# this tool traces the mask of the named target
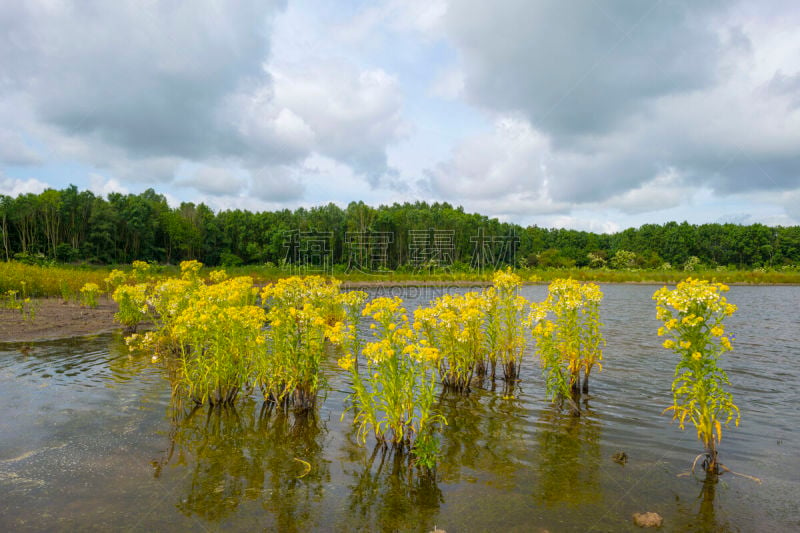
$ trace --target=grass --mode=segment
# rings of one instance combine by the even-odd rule
[[[624,270],[573,268],[569,269],[521,269],[516,272],[525,280],[530,280],[534,277],[540,282],[549,282],[558,278],[571,278],[579,280],[606,283],[676,283],[690,277],[729,284],[800,284],[800,271],[794,269],[780,270],[765,269],[745,270],[730,270],[700,269],[690,272],[679,270]],[[67,265],[43,266],[27,265],[12,261],[0,263],[0,294],[12,290],[32,297],[59,297],[77,300],[81,289],[86,283],[95,283],[105,290],[104,279],[114,267],[129,271],[131,266],[81,266]],[[417,282],[421,284],[432,282],[445,283],[478,282],[489,284],[493,273],[489,271],[444,271],[434,272],[420,271],[377,273],[347,272],[334,269],[333,275],[342,281],[354,283],[373,283],[384,284]],[[225,268],[231,276],[251,276],[257,284],[263,284],[301,272],[257,265]],[[162,266],[157,269],[159,277],[176,276],[179,272],[178,266]],[[205,278],[214,268],[204,268],[201,274]]]
[[[61,297],[67,300],[78,300],[81,288],[87,283],[95,283],[100,287],[104,287],[103,280],[108,274],[110,268],[81,267],[65,266],[44,266],[28,265],[12,261],[10,262],[0,262],[0,293],[12,290],[19,291],[19,294],[31,297]]]

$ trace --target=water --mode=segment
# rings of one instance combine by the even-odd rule
[[[522,382],[510,395],[499,381],[496,389],[475,389],[469,397],[447,395],[440,402],[447,420],[436,482],[419,479],[400,462],[358,442],[347,416],[340,420],[349,383],[330,356],[327,366],[328,391],[315,418],[302,419],[261,412],[260,402],[241,402],[235,411],[172,411],[168,381],[146,358],[129,356],[119,334],[29,345],[0,344],[0,530],[226,530],[336,531],[393,530],[430,531],[435,526],[450,531],[634,531],[631,514],[653,510],[663,516],[665,531],[779,531],[800,529],[800,450],[796,386],[800,381],[800,341],[797,336],[800,287],[733,287],[728,298],[740,308],[728,321],[728,330],[736,334],[735,351],[723,356],[734,397],[742,412],[742,423],[723,432],[721,459],[730,469],[762,478],[762,484],[726,474],[713,486],[680,474],[702,450],[692,429],[680,431],[662,411],[669,405],[674,357],[660,346],[651,296],[656,287],[644,285],[607,285],[602,310],[607,345],[603,372],[593,374],[592,391],[584,400],[580,419],[562,415],[543,398],[543,384],[532,356],[523,365]],[[393,292],[405,297],[409,309],[426,302],[442,290],[407,288]],[[541,301],[546,288],[537,285],[523,289],[526,297]],[[611,457],[622,450],[629,458],[624,466]]]

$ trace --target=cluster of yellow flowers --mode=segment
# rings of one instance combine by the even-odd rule
[[[510,266],[505,270],[499,270],[494,273],[492,279],[492,284],[498,292],[507,293],[517,291],[522,284],[522,279],[516,274],[512,272]]]
[[[148,292],[149,286],[143,283],[132,285],[121,285],[117,287],[112,296],[112,297],[119,305],[118,311],[115,315],[116,320],[127,327],[134,328],[138,324],[146,319],[149,311],[148,300]]]
[[[446,385],[464,390],[468,388],[470,379],[479,365],[483,365],[488,353],[486,339],[486,315],[487,301],[481,293],[469,292],[465,294],[443,295],[432,302],[430,306],[416,310],[414,316],[414,328],[422,338],[423,346],[431,351],[423,359],[436,361],[441,379]]]
[[[356,412],[355,423],[359,428],[358,433],[362,441],[371,428],[380,442],[390,440],[396,444],[410,443],[423,434],[427,434],[439,415],[432,412],[435,382],[435,368],[440,355],[439,350],[432,346],[411,327],[407,312],[400,297],[377,297],[365,305],[361,315],[372,320],[370,327],[372,338],[361,351],[365,359],[365,372],[359,372],[356,352],[348,349],[338,361],[339,367],[351,373],[352,382],[351,407]]]
[[[699,279],[687,278],[685,281],[678,283],[675,290],[670,290],[664,286],[654,294],[653,298],[657,303],[657,315],[659,319],[671,318],[671,308],[678,312],[682,317],[692,314],[699,314],[695,311],[702,309],[704,313],[698,313],[702,316],[706,313],[716,314],[720,313],[726,316],[732,315],[736,310],[736,306],[728,303],[721,293],[729,291],[729,287],[721,283],[715,283]]]
[[[668,337],[663,343],[664,348],[675,351],[680,357],[673,382],[673,405],[666,410],[671,410],[681,429],[688,420],[696,427],[698,438],[704,443],[708,456],[708,471],[716,471],[716,449],[722,435],[722,425],[734,420],[738,426],[739,412],[730,393],[724,390],[724,385],[729,384],[726,374],[716,363],[720,355],[732,349],[730,338],[726,336],[723,320],[736,311],[736,306],[727,302],[722,294],[730,289],[724,284],[689,278],[673,290],[663,287],[654,293],[653,298],[656,302],[656,317],[665,323],[658,330],[658,335]]]
[[[126,282],[128,276],[122,271],[114,268],[104,280],[106,286],[109,293]]]
[[[532,330],[543,368],[548,396],[555,398],[560,396],[567,397],[574,391],[582,390],[587,393],[590,373],[595,365],[601,370],[602,347],[605,343],[600,330],[599,304],[603,296],[602,292],[595,283],[581,283],[572,279],[558,279],[551,282],[548,289],[548,295],[544,302],[532,304],[526,323]],[[551,314],[555,317],[552,321],[546,318]],[[584,384],[580,385],[581,370]]]
[[[722,293],[727,292],[729,287],[721,283],[714,283],[704,280],[689,278],[683,282],[679,283],[674,291],[662,286],[652,297],[656,302],[656,316],[665,323],[658,330],[658,336],[671,336],[663,344],[665,348],[684,350],[687,356],[700,360],[693,354],[713,351],[721,347],[722,352],[732,350],[730,338],[725,336],[725,331],[722,320],[736,311],[736,306],[727,302]],[[692,345],[687,343],[694,342],[695,349],[691,351]]]
[[[193,280],[197,278],[201,269],[202,269],[203,265],[202,263],[196,260],[188,260],[180,263],[180,267],[181,273],[183,279]]]
[[[95,307],[99,304],[97,300],[99,292],[99,287],[96,283],[88,282],[80,289],[81,299],[81,305],[89,307]]]

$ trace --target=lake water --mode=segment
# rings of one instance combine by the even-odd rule
[[[660,346],[652,298],[656,285],[603,285],[602,317],[607,344],[602,372],[594,373],[590,394],[583,397],[581,418],[566,416],[545,400],[538,362],[529,354],[523,365],[521,384],[506,392],[501,381],[463,396],[443,396],[440,407],[449,422],[442,435],[442,455],[435,482],[418,478],[401,463],[357,442],[348,415],[341,419],[348,384],[332,353],[327,364],[328,390],[315,417],[309,419],[262,412],[260,401],[239,402],[236,411],[177,413],[170,408],[170,387],[161,369],[146,358],[129,356],[119,333],[32,345],[0,344],[0,530],[133,530],[430,531],[436,526],[447,531],[633,531],[632,513],[650,511],[663,515],[665,531],[800,531],[800,419],[797,388],[800,383],[800,287],[732,287],[728,299],[740,308],[726,323],[736,337],[734,352],[722,356],[743,420],[723,433],[719,458],[732,470],[761,478],[762,484],[726,473],[716,484],[705,484],[701,478],[678,477],[703,450],[692,428],[682,432],[662,410],[670,405],[675,356]],[[403,296],[410,311],[444,290],[406,288],[382,291]],[[535,302],[544,298],[545,286],[529,286],[522,293]],[[622,450],[629,458],[624,466],[611,457]]]

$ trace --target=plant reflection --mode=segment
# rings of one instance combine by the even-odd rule
[[[520,468],[520,459],[527,456],[524,427],[525,413],[518,398],[519,387],[508,385],[502,395],[476,389],[470,396],[443,394],[440,401],[440,410],[447,420],[442,446],[442,456],[439,469],[443,479],[450,483],[457,483],[472,475],[470,472],[478,471],[491,473],[495,477],[490,483],[496,487],[514,487]]]
[[[538,475],[538,484],[535,496],[537,502],[549,507],[559,504],[564,504],[574,507],[601,502],[602,496],[599,467],[601,458],[599,442],[600,438],[600,426],[588,405],[588,401],[583,401],[581,408],[581,417],[572,416],[568,411],[553,406],[542,411],[537,423],[538,461],[536,467]]]
[[[111,380],[115,383],[125,383],[147,371],[153,372],[153,367],[150,356],[146,354],[133,352],[129,350],[122,336],[119,332],[115,332],[110,338],[107,346],[109,358],[108,361],[108,367],[111,374]]]
[[[351,478],[347,503],[346,523],[337,524],[336,530],[368,531],[375,528],[375,524],[380,524],[381,529],[392,531],[397,530],[429,530],[444,500],[435,475],[426,475],[413,466],[409,454],[397,453],[390,448],[376,444],[370,452],[357,443],[356,434],[352,430],[344,450],[347,457],[347,464],[358,466],[352,470],[344,469],[344,474]]]
[[[211,522],[218,522],[232,514],[243,502],[258,502],[274,521],[274,526],[281,531],[305,530],[313,518],[312,507],[323,499],[323,485],[330,480],[329,464],[321,456],[324,431],[313,414],[294,415],[278,410],[274,412],[253,402],[247,402],[240,407],[176,409],[170,434],[170,446],[163,459],[153,463],[156,478],[161,476],[165,465],[188,469],[177,507],[186,516],[198,516]]]
[[[687,531],[698,531],[719,532],[736,531],[737,529],[731,526],[727,521],[721,520],[718,516],[715,506],[716,491],[719,481],[719,475],[707,474],[702,483],[700,492],[695,499],[697,506],[693,505],[688,507],[679,503],[679,521],[678,528]]]

